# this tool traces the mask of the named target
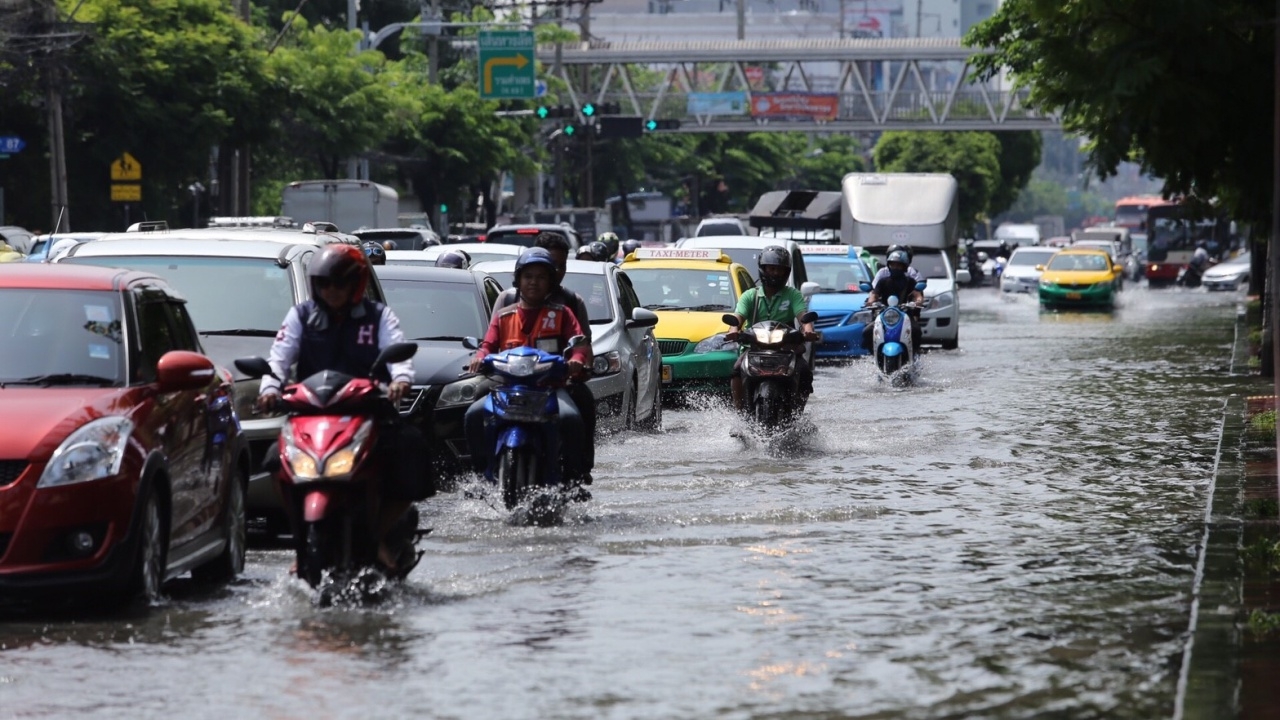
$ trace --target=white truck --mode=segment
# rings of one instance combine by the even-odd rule
[[[958,347],[959,321],[957,282],[968,282],[967,271],[955,272],[958,255],[958,183],[948,173],[849,173],[842,180],[841,239],[845,244],[857,246],[883,257],[890,245],[909,245],[913,255],[912,266],[926,278],[926,308],[921,314],[922,342],[953,349]]]
[[[399,197],[397,192],[392,188],[365,180],[351,180],[341,179],[300,181],[289,183],[282,191],[282,215],[290,217],[299,224],[317,221],[332,222],[341,232],[350,233],[362,228],[398,228]]]

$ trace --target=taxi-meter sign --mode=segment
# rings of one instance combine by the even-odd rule
[[[142,169],[140,164],[129,152],[123,152],[121,156],[112,163],[110,169],[110,178],[112,182],[139,181],[142,179]]]
[[[828,255],[851,256],[851,247],[844,245],[801,245],[799,248],[803,255]]]
[[[695,260],[708,260],[717,261],[721,259],[721,249],[693,249],[671,248],[641,248],[632,252],[636,259]]]

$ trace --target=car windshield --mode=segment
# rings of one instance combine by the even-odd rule
[[[935,253],[916,253],[912,259],[911,265],[922,278],[950,278],[946,263],[942,255]]]
[[[728,271],[662,268],[627,267],[627,274],[642,305],[647,308],[659,310],[680,309],[726,312],[734,309],[736,302],[733,285]]]
[[[1020,250],[1014,252],[1007,262],[1009,266],[1029,266],[1041,265],[1047,262],[1058,251],[1052,250]]]
[[[0,384],[123,386],[126,350],[123,333],[120,294],[116,292],[42,289],[0,289]]]
[[[73,256],[63,261],[113,267],[124,267],[151,272],[163,278],[188,300],[187,308],[198,331],[202,333],[252,333],[274,336],[286,314],[294,304],[294,291],[290,272],[267,258],[160,256]]]
[[[707,223],[698,228],[696,235],[699,237],[716,236],[741,236],[745,234],[740,224],[736,222],[717,222],[713,223]]]
[[[393,230],[385,231],[359,231],[355,234],[363,241],[370,241],[381,243],[389,240],[396,243],[396,249],[403,250],[419,250],[426,244],[421,232],[410,230],[399,231]]]
[[[532,247],[538,236],[543,232],[549,232],[553,233],[556,231],[551,231],[521,232],[517,230],[504,230],[506,231],[489,232],[486,237],[486,242],[507,245],[513,245],[525,247]],[[511,255],[503,255],[500,259],[509,259]],[[473,257],[473,262],[477,262]]]
[[[821,292],[825,293],[844,292],[862,292],[858,285],[862,282],[870,282],[871,278],[867,276],[862,263],[854,260],[838,262],[823,261],[810,263],[806,262],[809,281],[819,283]]]
[[[1083,254],[1070,254],[1058,253],[1047,266],[1049,270],[1060,271],[1103,271],[1108,269],[1108,260],[1105,255],[1093,253]]]
[[[721,253],[730,257],[731,261],[741,265],[748,270],[754,280],[758,273],[758,266],[757,262],[761,250],[749,248],[721,248]]]
[[[396,314],[407,339],[460,339],[469,336],[482,337],[488,323],[477,287],[471,282],[464,283],[390,279],[380,279],[389,306]]]
[[[613,310],[607,286],[607,279],[603,274],[589,273],[567,273],[561,284],[566,288],[574,291],[584,299],[589,317],[589,324],[607,324],[613,321]]]

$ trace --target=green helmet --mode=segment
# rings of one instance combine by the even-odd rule
[[[619,249],[620,241],[619,236],[613,232],[605,232],[598,237],[598,241],[604,243],[608,251],[608,257],[611,259],[616,257]]]

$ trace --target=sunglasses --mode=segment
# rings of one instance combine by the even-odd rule
[[[349,279],[335,279],[320,277],[313,280],[317,288],[323,289],[332,287],[335,288],[344,288],[350,285]]]

